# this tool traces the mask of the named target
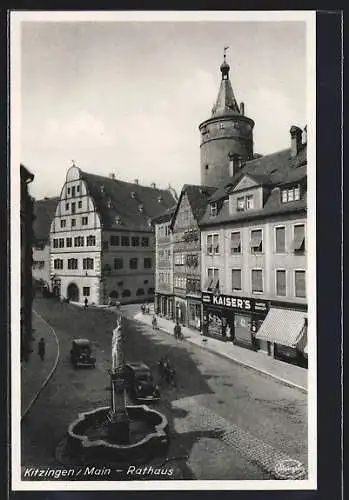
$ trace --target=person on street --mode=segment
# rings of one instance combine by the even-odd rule
[[[146,310],[145,304],[142,304],[141,306],[141,310],[142,314],[145,314],[145,308]]]
[[[180,325],[178,319],[174,328],[174,337],[178,340],[182,338],[181,326]]]
[[[85,298],[84,302],[84,306],[85,310],[87,310],[88,304],[88,300],[86,296]]]
[[[41,360],[43,361],[45,356],[45,342],[43,338],[41,338],[38,344],[38,353],[39,355]]]
[[[154,313],[152,320],[152,324],[153,330],[157,330],[158,328],[157,319]]]

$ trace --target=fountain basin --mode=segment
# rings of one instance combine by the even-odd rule
[[[102,407],[79,414],[78,419],[72,422],[68,427],[67,450],[71,456],[81,463],[95,463],[106,464],[144,461],[166,453],[169,443],[169,427],[167,419],[163,414],[145,405],[127,406],[126,408],[130,423],[130,442],[126,445],[108,441],[107,431],[109,407]]]

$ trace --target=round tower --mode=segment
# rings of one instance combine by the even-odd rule
[[[242,161],[246,161],[253,158],[253,133],[254,121],[244,115],[244,105],[242,102],[238,107],[229,77],[230,66],[226,61],[226,53],[224,53],[224,60],[220,67],[222,78],[218,95],[216,102],[213,108],[211,117],[200,124],[199,128],[201,135],[200,155],[201,157],[201,185],[216,187],[224,180],[235,174]]]

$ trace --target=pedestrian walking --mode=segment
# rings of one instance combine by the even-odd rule
[[[178,319],[174,328],[174,336],[177,340],[182,339],[182,335],[181,328]]]
[[[152,324],[153,330],[157,330],[158,328],[157,319],[154,313],[152,320]]]
[[[87,296],[84,301],[84,307],[86,311],[88,306],[88,301]]]
[[[43,361],[45,356],[45,342],[43,338],[41,338],[38,344],[38,353],[39,355],[41,360]]]

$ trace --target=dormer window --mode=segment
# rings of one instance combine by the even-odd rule
[[[121,219],[120,216],[116,216],[114,219],[115,224],[117,224],[117,225],[121,223]]]
[[[143,213],[144,209],[144,207],[141,203],[138,207],[139,212]]]
[[[250,210],[254,208],[254,200],[253,195],[249,195],[247,196],[246,197],[246,210]]]
[[[237,198],[237,211],[253,210],[254,208],[254,199],[253,195],[245,195],[247,196]]]
[[[108,199],[107,203],[107,207],[110,208],[112,208],[112,203],[111,199]]]
[[[134,199],[136,198],[136,193],[137,192],[133,191],[131,193],[131,198]]]
[[[100,187],[100,191],[103,195],[105,191],[104,185],[101,185]]]
[[[158,203],[162,203],[163,199],[163,198],[160,194],[158,198]]]
[[[281,199],[282,203],[286,203],[300,200],[300,187],[299,185],[295,185],[295,186],[284,189],[282,189],[281,194]]]
[[[237,211],[244,211],[245,207],[245,201],[244,197],[239,197],[241,198],[237,198]]]
[[[210,206],[210,216],[214,217],[217,216],[217,212],[218,210],[216,201],[215,203],[211,203]]]

